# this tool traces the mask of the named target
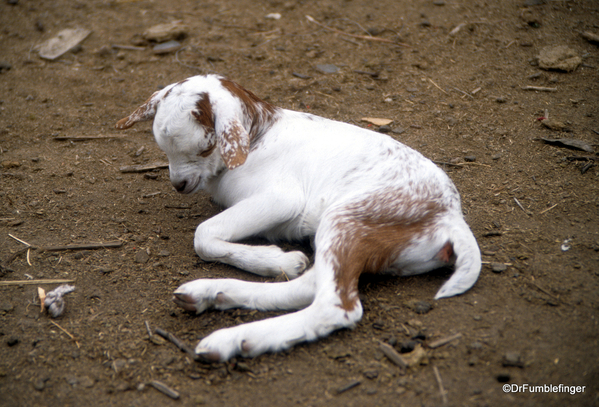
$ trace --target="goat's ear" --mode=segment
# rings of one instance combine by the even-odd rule
[[[131,127],[138,122],[147,121],[153,119],[156,113],[157,106],[162,97],[158,97],[159,91],[157,91],[142,105],[139,107],[132,113],[128,116],[118,121],[115,125],[116,129],[122,130],[127,129]]]
[[[219,123],[218,115],[217,117],[216,130],[218,147],[222,157],[228,169],[231,170],[245,163],[250,149],[250,139],[249,135],[240,122],[236,119],[231,119],[223,124]]]

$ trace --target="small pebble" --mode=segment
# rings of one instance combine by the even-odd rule
[[[137,252],[134,259],[135,263],[143,264],[148,262],[149,258],[149,257],[148,253],[144,250],[141,250]]]
[[[43,391],[45,387],[45,383],[49,380],[49,377],[44,377],[36,379],[33,383],[33,386],[35,390],[39,391]]]
[[[176,51],[181,48],[182,44],[177,41],[172,40],[164,43],[159,44],[153,47],[153,53],[158,55],[170,53]]]
[[[381,133],[388,133],[392,131],[391,127],[388,125],[383,125],[378,128],[378,131]]]
[[[425,314],[429,312],[432,308],[432,304],[426,301],[412,301],[407,304],[408,307],[418,314]]]
[[[507,352],[506,352],[503,358],[502,365],[505,367],[523,367],[524,365],[521,359],[521,356],[519,352],[515,351],[509,351]]]
[[[476,156],[465,156],[464,159],[467,162],[475,162],[476,160]]]
[[[329,74],[331,74],[339,72],[339,68],[336,66],[332,64],[320,64],[315,66],[316,70],[317,70],[322,73]]]
[[[506,269],[507,271],[507,265],[506,265],[502,263],[491,263],[491,271],[498,274],[504,272]]]

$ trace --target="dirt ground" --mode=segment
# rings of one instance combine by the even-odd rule
[[[599,169],[595,153],[542,142],[541,138],[582,140],[596,150],[599,142],[599,48],[579,33],[599,33],[599,3],[593,1],[380,0],[271,1],[2,0],[0,10],[0,284],[0,406],[197,406],[303,405],[308,406],[401,406],[599,405]],[[456,184],[462,196],[465,216],[479,242],[485,263],[478,283],[463,296],[433,302],[435,292],[448,277],[447,270],[409,278],[364,278],[359,285],[365,314],[356,329],[339,331],[318,342],[298,346],[287,352],[211,365],[194,362],[171,343],[149,338],[145,325],[166,330],[191,345],[215,329],[277,315],[241,310],[190,315],[171,303],[171,294],[181,283],[198,278],[228,277],[267,281],[225,265],[201,262],[192,249],[193,232],[197,224],[220,211],[206,195],[182,196],[173,191],[165,168],[138,173],[121,172],[121,167],[166,162],[146,122],[119,134],[113,125],[162,87],[192,75],[216,72],[229,77],[273,104],[367,127],[363,116],[393,119],[383,131],[441,164]],[[82,44],[53,62],[40,58],[36,47],[68,27],[93,30]],[[142,34],[152,26],[179,20],[186,26],[179,51],[156,55]],[[50,291],[57,286],[41,280],[70,279],[77,290],[67,296],[65,312],[55,320],[40,311],[37,287]],[[578,68],[570,72],[540,69],[537,57],[545,46],[566,45],[582,58]],[[389,343],[414,363],[404,372],[382,354],[379,342]],[[50,246],[121,241],[120,247],[55,251],[42,250]],[[505,383],[513,391],[518,386],[580,386],[577,392],[503,391]],[[181,394],[177,401],[149,386],[157,379]],[[307,14],[323,25],[355,36],[339,34],[307,20]],[[555,122],[551,129],[541,123],[546,114]],[[525,86],[547,87],[556,91],[523,90]],[[335,73],[323,73],[323,64],[334,65]],[[454,336],[453,341],[437,347],[437,340]],[[284,244],[284,248],[298,247],[310,254],[309,246]]]

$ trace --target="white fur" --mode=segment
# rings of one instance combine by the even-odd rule
[[[299,112],[275,108],[268,112],[260,102],[252,106],[266,121],[248,117],[248,105],[224,86],[220,76],[191,77],[154,94],[150,101],[116,126],[125,129],[137,121],[154,119],[153,131],[157,142],[168,156],[171,182],[181,193],[193,193],[203,189],[227,209],[199,225],[195,233],[194,248],[203,260],[223,262],[263,276],[276,276],[282,273],[293,280],[281,283],[253,283],[229,279],[200,279],[182,285],[175,292],[175,302],[186,309],[201,312],[209,308],[223,309],[242,307],[263,310],[300,310],[283,316],[220,330],[203,339],[195,351],[209,360],[226,360],[236,355],[255,356],[268,351],[281,351],[299,342],[314,340],[342,327],[353,327],[362,317],[362,309],[354,289],[344,297],[340,282],[344,272],[339,254],[348,240],[357,238],[358,225],[377,224],[367,230],[376,236],[377,228],[390,224],[389,219],[408,225],[426,216],[427,202],[442,210],[431,217],[431,225],[416,234],[395,253],[382,272],[409,275],[423,273],[446,264],[438,255],[448,242],[456,255],[456,271],[438,292],[436,299],[463,293],[474,284],[480,272],[480,253],[474,237],[463,219],[457,190],[444,172],[422,155],[387,136],[350,125]],[[234,243],[252,236],[262,236],[272,240],[297,240],[314,237],[315,263],[302,274],[309,264],[307,256],[299,251],[283,252],[278,246],[253,246]],[[249,142],[249,138],[227,144],[225,135],[237,125],[248,138],[256,122],[263,127],[254,130],[250,151],[242,164],[228,165],[223,158]],[[191,113],[196,107],[199,94],[209,98],[215,124],[213,129],[200,125]],[[210,155],[202,158],[199,154],[219,142]]]

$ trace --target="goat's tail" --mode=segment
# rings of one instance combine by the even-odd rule
[[[446,281],[436,295],[435,299],[445,298],[464,293],[474,285],[481,271],[481,254],[476,240],[472,232],[463,219],[456,219],[456,224],[452,226],[450,233],[449,240],[453,247],[453,251],[456,256],[455,267],[455,271],[448,281]]]

